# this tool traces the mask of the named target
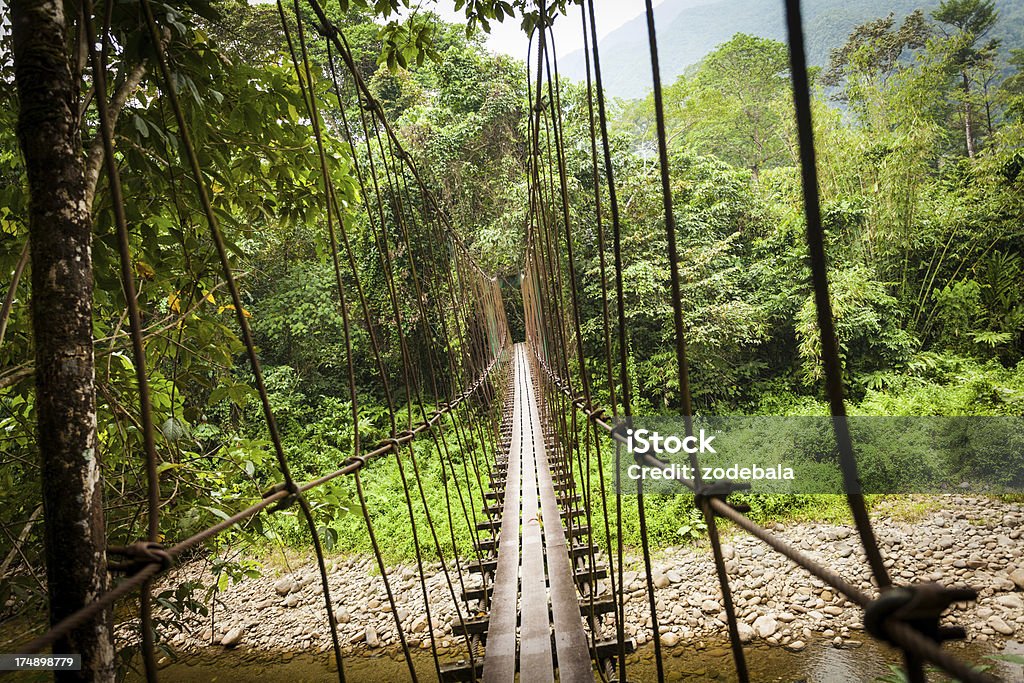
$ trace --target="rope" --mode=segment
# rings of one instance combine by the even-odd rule
[[[884,593],[876,600],[754,523],[727,501],[729,482],[681,481],[694,491],[697,504],[708,521],[709,535],[722,592],[738,679],[749,680],[715,519],[718,515],[730,520],[864,608],[877,633],[903,650],[912,681],[923,661],[929,661],[964,680],[991,680],[940,649],[940,640],[953,636],[937,626],[940,613],[954,601],[973,598],[974,592],[966,589],[923,588],[903,589],[919,603],[913,619],[893,611],[879,613],[882,606],[895,600],[884,566],[877,572],[871,557],[880,557],[856,480],[856,463],[844,419],[841,372],[832,325],[814,163],[809,96],[798,3],[787,2],[794,77],[794,101],[797,107],[808,221],[808,242],[816,261],[812,276],[826,357],[826,365],[835,371],[826,375],[838,440],[845,444],[841,462],[850,506],[876,580]],[[556,113],[546,131],[549,173],[536,168],[541,127],[540,76],[531,127],[533,154],[531,209],[533,218],[528,235],[523,288],[524,308],[532,354],[551,386],[558,388],[565,406],[572,405],[614,440],[617,464],[625,438],[585,394],[577,395],[562,332],[564,302],[561,270],[566,269],[571,288],[575,281],[572,256],[564,264],[556,258],[557,234],[552,238],[544,194],[554,197],[554,165],[561,162],[561,154],[552,154],[552,139],[557,152],[560,139]],[[653,12],[653,3],[647,0],[646,8],[654,81],[654,94],[665,223],[673,302],[673,317],[682,409],[688,433],[692,433],[692,409],[682,310],[680,280]],[[598,105],[612,222],[618,332],[617,337],[621,411],[627,418],[632,412],[622,289],[621,235],[605,116],[592,3],[588,2],[591,30],[586,36],[587,15],[583,18],[588,50],[593,49]],[[638,514],[648,587],[647,591],[659,680],[663,675],[641,487],[638,488]],[[578,382],[587,385],[586,360],[576,339]],[[594,193],[597,216],[601,217],[600,177],[594,172]],[[663,468],[665,463],[644,455],[637,460],[643,466]],[[610,375],[612,353],[610,335],[605,335],[604,351]],[[592,157],[596,162],[596,134],[592,133]],[[617,511],[621,551],[621,502]],[[549,98],[555,107],[558,97],[549,87]],[[566,251],[571,250],[571,233],[566,231]],[[560,430],[566,429],[564,420],[554,419]],[[619,614],[623,610],[620,579]],[[568,213],[563,211],[562,222],[569,224]],[[607,304],[607,288],[602,288],[602,297]]]
[[[464,637],[472,670],[476,671],[475,650],[427,499],[414,442],[424,432],[439,463],[456,581],[467,594],[456,529],[465,522],[478,562],[483,562],[475,503],[486,504],[477,448],[498,455],[502,400],[507,399],[510,382],[492,388],[492,374],[507,375],[509,337],[499,284],[481,268],[450,222],[359,73],[344,34],[328,21],[318,0],[308,0],[327,46],[328,66],[347,143],[386,288],[391,320],[372,312],[333,181],[310,61],[300,0],[293,0],[295,41],[281,0],[276,6],[310,125],[323,186],[323,206],[344,340],[353,433],[352,453],[338,469],[300,485],[293,477],[273,413],[239,291],[149,0],[139,0],[169,103],[232,302],[282,479],[253,505],[165,549],[159,543],[160,486],[141,317],[131,266],[130,240],[109,112],[101,95],[96,99],[118,240],[121,272],[136,370],[147,484],[147,540],[109,551],[123,558],[109,568],[129,573],[126,579],[19,650],[36,653],[139,588],[141,639],[147,681],[157,680],[151,596],[151,583],[185,553],[265,510],[278,511],[296,503],[312,537],[339,680],[344,682],[344,669],[322,545],[306,492],[344,475],[353,474],[360,507],[412,681],[418,678],[363,486],[362,469],[381,456],[395,456],[411,530],[435,673],[442,679],[413,494],[401,452],[405,445],[426,521]],[[596,570],[592,437],[613,596],[618,661],[598,668],[603,679],[626,678],[624,556],[621,491],[615,489],[616,542],[614,552],[600,435],[613,441],[617,472],[624,440],[616,418],[631,416],[633,402],[625,321],[621,224],[610,147],[593,2],[588,0],[581,13],[586,67],[591,173],[601,279],[603,355],[612,418],[596,406],[582,326],[580,276],[573,232],[560,80],[548,13],[540,0],[538,26],[529,39],[527,90],[532,110],[529,119],[528,211],[522,290],[530,363],[544,388],[536,393],[544,441],[552,436],[550,464],[564,476],[569,525],[585,514],[588,547],[584,557],[573,556],[573,564]],[[992,681],[940,648],[957,630],[938,627],[939,615],[952,603],[975,598],[973,590],[930,585],[894,588],[882,560],[860,488],[852,442],[845,418],[841,360],[835,335],[818,194],[810,100],[799,0],[786,3],[809,249],[826,382],[848,502],[868,563],[882,594],[874,598],[750,520],[728,500],[729,482],[679,481],[690,488],[706,520],[739,680],[749,680],[716,520],[725,517],[864,609],[869,633],[902,649],[911,681],[923,681],[925,660],[966,681]],[[645,0],[652,71],[661,187],[670,274],[678,381],[687,435],[693,434],[693,411],[681,294],[681,281],[652,0]],[[367,452],[363,449],[349,301],[357,300],[388,409],[389,437]],[[637,506],[658,681],[665,678],[642,485],[638,481]],[[378,332],[391,328],[400,354],[407,428],[399,431],[396,396]],[[616,333],[612,339],[598,137],[600,133],[612,235]],[[336,51],[349,73],[361,131],[351,128],[333,60]],[[102,35],[99,52],[91,37],[88,48],[98,93],[104,93],[108,35]],[[580,588],[589,603],[590,646],[596,659],[601,626],[595,612],[596,578]],[[421,340],[409,337],[401,300],[412,299]],[[417,373],[410,346],[422,340],[424,362]],[[83,29],[93,36],[91,0],[85,0]],[[636,456],[641,466],[664,466],[652,456]],[[408,274],[403,273],[392,253],[406,255]],[[528,71],[536,38],[536,74]],[[690,464],[700,472],[695,454]]]
[[[147,540],[155,545],[159,539],[160,488],[154,426],[141,318],[132,266],[125,203],[114,148],[114,134],[107,105],[106,54],[97,52],[92,22],[93,6],[91,0],[84,0],[82,8],[83,30],[86,35],[97,95],[95,99],[104,153],[104,164],[108,180],[116,228],[122,285],[126,301],[139,401],[139,408],[146,472],[147,500]],[[147,681],[154,683],[157,677],[152,610],[151,582],[143,583],[140,598],[140,622],[144,668]]]
[[[682,301],[675,219],[671,186],[664,107],[653,6],[651,0],[645,0],[649,47],[653,80],[653,96],[655,108],[656,132],[665,229],[670,269],[671,295],[677,369],[686,437],[693,436],[693,410],[690,387],[689,367],[683,319]],[[746,683],[749,679],[738,624],[716,520],[712,510],[705,504],[699,504],[707,528],[724,607],[733,657],[739,682]],[[705,488],[697,455],[690,452],[689,457],[697,492],[702,493]],[[642,497],[642,481],[638,480],[638,496]],[[641,515],[641,528],[646,525]],[[646,543],[646,533],[641,531],[643,538]]]

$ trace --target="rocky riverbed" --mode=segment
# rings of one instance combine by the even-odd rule
[[[968,640],[1000,647],[1007,641],[1024,641],[1024,505],[949,495],[939,500],[941,508],[906,516],[906,505],[881,505],[872,515],[886,565],[895,582],[937,581],[946,585],[967,584],[980,591],[977,603],[955,605],[946,619],[967,629]],[[858,648],[865,639],[861,610],[757,540],[739,532],[728,533],[724,549],[743,640],[798,651],[825,639],[840,648]],[[241,580],[219,593],[208,617],[186,617],[182,630],[168,636],[171,645],[180,652],[230,647],[291,652],[327,650],[331,645],[318,573],[314,562],[277,571],[267,568],[261,577]],[[654,554],[653,574],[662,644],[670,648],[720,639],[727,628],[710,550],[704,545],[667,548]],[[370,652],[397,644],[398,638],[384,583],[371,557],[348,557],[329,560],[329,579],[339,635],[347,652]],[[848,526],[814,523],[774,524],[773,533],[867,592],[873,588],[856,533]],[[400,621],[412,646],[426,650],[431,645],[416,566],[396,566],[388,571]],[[445,574],[436,563],[428,567],[427,582],[435,639],[444,655],[457,659],[464,650],[452,629],[459,621]],[[641,558],[629,555],[626,565],[626,631],[641,646],[652,638]],[[197,562],[180,568],[162,583],[167,589],[189,579],[214,584],[206,564]],[[456,574],[449,573],[456,596],[462,592]],[[467,587],[479,585],[479,576],[466,574]],[[605,615],[605,634],[612,633],[612,615]],[[120,626],[126,638],[134,629],[129,622]]]

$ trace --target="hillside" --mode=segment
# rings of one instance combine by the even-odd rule
[[[655,9],[664,82],[671,82],[688,67],[696,63],[717,46],[739,32],[785,41],[783,4],[779,2],[740,0],[667,0]],[[804,0],[804,16],[810,63],[817,65],[826,64],[830,50],[842,44],[849,32],[860,23],[893,12],[900,18],[919,7],[929,11],[940,4],[935,0]],[[611,33],[600,42],[605,88],[615,97],[636,98],[645,95],[651,84],[649,56],[645,20],[642,14]],[[1024,5],[1016,0],[996,0],[1002,17],[994,35],[1003,39],[1003,46],[1016,47],[1024,46]],[[579,80],[586,78],[583,51],[576,51],[559,60],[563,75]]]

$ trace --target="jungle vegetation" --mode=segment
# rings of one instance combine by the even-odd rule
[[[1024,413],[1024,50],[993,38],[1002,19],[992,0],[945,0],[933,10],[877,17],[855,28],[815,73],[815,122],[834,305],[853,415],[1012,415]],[[368,443],[388,434],[385,403],[371,371],[357,375],[363,421],[355,426],[349,417],[339,311],[333,296],[311,132],[275,6],[223,0],[164,7],[184,106],[213,185],[217,209],[229,240],[276,414],[297,477],[310,478],[347,458],[356,428]],[[696,407],[704,414],[825,415],[814,310],[805,262],[802,199],[786,45],[773,39],[739,33],[717,47],[665,89],[671,168]],[[117,113],[116,133],[145,322],[154,329],[146,348],[160,439],[164,538],[183,537],[257,498],[278,475],[232,316],[193,193],[183,190],[188,171],[171,152],[179,143],[156,84],[141,75]],[[351,2],[330,8],[352,47],[358,67],[482,268],[500,277],[514,338],[523,335],[517,285],[527,218],[527,71],[523,62],[487,52],[479,29],[511,12],[505,2],[470,2],[471,26],[445,24],[428,11],[397,19],[386,2]],[[622,209],[628,349],[638,411],[657,413],[676,403],[677,387],[651,98],[613,102],[612,147]],[[32,372],[31,277],[18,279],[0,349],[0,561],[0,606],[9,613],[42,602],[39,477]],[[126,336],[110,191],[97,163],[91,182],[99,435],[110,540],[137,539],[145,495],[130,344]],[[562,95],[572,211],[588,356],[599,357],[602,340],[600,273],[585,85],[565,78]],[[16,134],[17,105],[7,30],[0,32],[0,277],[6,294],[26,248],[28,191]],[[412,557],[395,464],[380,460],[364,476],[371,514],[391,562]],[[290,512],[224,535],[213,550],[224,580],[258,570],[258,563],[227,551],[242,544],[299,546],[306,536]],[[365,552],[369,542],[348,481],[340,480],[314,501],[328,550]],[[352,176],[351,150],[338,134],[327,136],[336,187],[348,203],[358,264],[370,264],[374,244],[360,228],[365,210]],[[114,9],[109,81],[114,88],[130,82],[147,57],[130,15]],[[313,82],[328,133],[359,114],[349,89],[334,90],[326,53],[312,44]],[[672,544],[700,534],[679,519],[698,519],[685,496],[653,502],[649,521],[656,544]],[[755,505],[754,515],[831,514],[819,503],[770,501]],[[442,467],[424,454],[423,480],[434,504],[442,505]],[[356,332],[353,353],[358,368],[371,368],[367,335]],[[83,154],[89,154],[98,124],[91,115],[80,118]],[[592,366],[599,401],[607,399],[602,364]],[[381,286],[368,291],[373,307],[385,307]],[[409,335],[431,334],[413,320]],[[84,64],[81,98],[90,97]],[[637,540],[627,518],[628,542]]]

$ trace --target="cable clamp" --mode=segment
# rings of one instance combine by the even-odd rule
[[[170,569],[174,564],[174,559],[160,543],[148,541],[139,541],[127,546],[108,546],[107,551],[108,555],[113,555],[126,559],[122,561],[108,562],[109,571],[123,573],[130,576],[135,574],[151,564],[159,564],[162,572]]]
[[[362,469],[366,464],[366,458],[359,456],[351,456],[342,462],[342,467],[347,467],[354,464],[357,465],[356,470]]]
[[[747,482],[734,482],[726,479],[711,481],[702,481],[695,491],[694,496],[694,503],[701,510],[705,509],[705,504],[712,499],[718,499],[740,512],[749,512],[750,507],[743,503],[730,503],[727,498],[733,493],[737,491],[749,490],[752,486]]]
[[[941,614],[954,603],[977,600],[977,591],[968,587],[946,587],[933,582],[888,588],[866,606],[864,613],[864,628],[874,637],[892,644],[897,645],[890,635],[887,626],[893,621],[900,621],[910,626],[923,635],[940,644],[945,641],[963,639],[966,635],[965,628],[958,626],[939,626]]]
[[[262,498],[269,498],[281,492],[288,492],[288,495],[277,502],[274,506],[269,509],[270,512],[277,512],[291,507],[297,500],[299,493],[298,488],[294,482],[280,482],[262,494]]]
[[[339,31],[338,27],[331,23],[327,22],[321,24],[319,23],[315,24],[314,27],[316,31],[321,37],[329,39],[333,38],[338,35]]]

